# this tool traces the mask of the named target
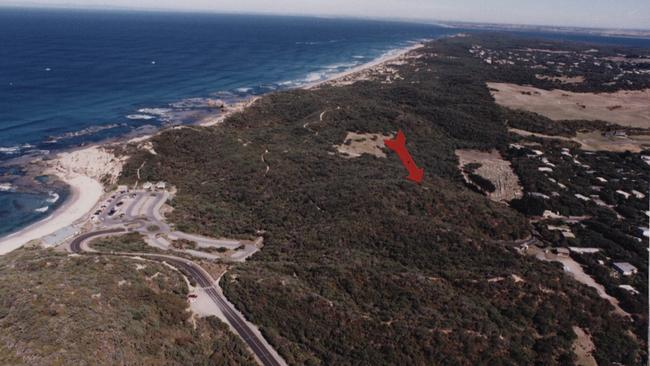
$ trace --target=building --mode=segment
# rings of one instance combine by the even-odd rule
[[[570,250],[567,248],[556,248],[557,255],[561,257],[569,257],[570,255]]]
[[[145,182],[142,187],[145,190],[151,190],[153,186],[154,185],[150,182]]]
[[[609,131],[605,133],[605,136],[608,137],[618,137],[622,138],[627,137],[627,133],[625,131],[619,130],[615,130],[617,131]]]
[[[618,272],[624,276],[631,276],[637,273],[638,273],[638,269],[631,264],[626,262],[617,262],[613,264],[613,265],[617,272]]]
[[[581,254],[593,254],[598,252],[602,249],[598,248],[594,248],[574,247],[569,247],[569,250],[576,253]]]
[[[71,226],[67,226],[53,233],[42,238],[41,242],[44,247],[53,247],[58,245],[71,238],[79,233],[75,227]]]
[[[636,295],[641,294],[635,288],[629,285],[619,285],[619,288],[623,289],[634,295]]]

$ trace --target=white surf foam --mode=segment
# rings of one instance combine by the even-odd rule
[[[324,80],[326,76],[324,72],[312,72],[307,75],[304,80],[306,82],[314,82]]]
[[[43,213],[49,210],[49,206],[44,206],[46,207],[42,207],[34,210],[36,212]]]
[[[138,110],[139,113],[156,116],[163,116],[171,112],[172,110],[168,108],[143,108]]]
[[[338,63],[325,66],[325,69],[330,70],[338,70],[342,69],[351,68],[359,65],[359,63],[357,62],[349,62],[347,63]]]
[[[16,188],[10,183],[0,183],[0,192],[7,192],[12,191]]]
[[[130,114],[132,115],[127,115],[126,118],[132,120],[148,120],[155,119],[156,117],[151,115],[145,114]]]
[[[56,203],[60,198],[60,197],[57,193],[53,192],[49,192],[49,196],[48,199],[46,199],[47,202],[52,203]]]
[[[0,153],[11,155],[17,154],[24,150],[32,148],[36,147],[35,146],[30,144],[22,144],[24,145],[19,145],[4,147],[0,147]]]
[[[77,131],[69,132],[56,136],[51,136],[44,142],[49,143],[55,143],[61,140],[65,140],[94,134],[102,131],[111,129],[116,128],[122,126],[122,124],[109,124],[107,125],[98,125],[87,127],[83,129]]]
[[[18,146],[15,146],[11,147],[0,147],[0,153],[9,154],[16,154],[20,149],[20,147]]]

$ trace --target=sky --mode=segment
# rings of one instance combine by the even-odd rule
[[[224,12],[332,16],[342,16],[384,18],[396,18],[424,20],[486,22],[514,24],[555,25],[585,27],[650,29],[650,0],[185,0],[181,1],[175,0],[0,0],[0,5],[51,6],[105,8],[130,8],[160,10],[207,11]]]

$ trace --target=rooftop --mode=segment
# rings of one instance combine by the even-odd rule
[[[52,247],[57,245],[61,243],[70,237],[74,236],[77,231],[76,227],[71,226],[67,226],[49,235],[44,237],[41,239],[44,246],[48,247]]]

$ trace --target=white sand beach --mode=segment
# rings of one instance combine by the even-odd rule
[[[364,71],[369,70],[382,65],[400,60],[402,58],[412,51],[424,47],[424,43],[418,43],[411,46],[395,50],[387,54],[372,61],[346,71],[333,75],[329,78],[305,85],[301,88],[310,89],[318,87],[322,85],[342,79],[351,77]]]
[[[124,158],[119,159],[105,149],[98,146],[94,146],[79,150],[61,153],[54,159],[48,162],[44,173],[54,175],[70,186],[71,194],[63,205],[46,218],[23,229],[0,239],[0,255],[8,253],[30,242],[51,234],[61,229],[81,221],[88,216],[104,194],[104,186],[99,182],[104,176],[109,175],[111,180],[115,180],[121,171]]]
[[[30,242],[51,234],[82,219],[86,214],[92,210],[103,194],[103,186],[97,181],[84,175],[79,175],[64,180],[71,188],[71,193],[68,199],[63,205],[53,212],[50,216],[0,240],[0,255],[8,253]]]

